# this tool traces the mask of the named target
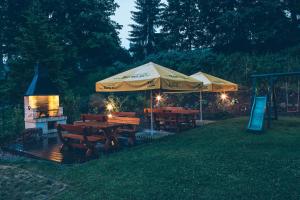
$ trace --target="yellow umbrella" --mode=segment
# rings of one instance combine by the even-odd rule
[[[201,82],[203,82],[203,86],[202,91],[205,92],[220,92],[233,91],[237,91],[238,89],[238,85],[229,81],[213,76],[202,72],[199,72],[190,76],[196,79]]]
[[[140,66],[129,70],[106,79],[96,82],[96,92],[113,92],[130,91],[134,91],[151,90],[151,133],[153,133],[153,118],[152,107],[153,109],[152,100],[152,91],[155,90],[180,91],[199,91],[202,86],[202,82],[178,72],[151,62]]]
[[[192,77],[203,83],[203,86],[201,90],[200,91],[200,119],[201,123],[203,121],[202,110],[202,92],[218,92],[237,91],[238,89],[238,85],[229,81],[201,72],[199,72],[189,76]]]
[[[151,62],[140,66],[129,70],[98,82],[96,84],[96,92],[111,92],[130,91],[153,90],[157,89],[173,91],[197,91],[201,88],[202,84],[198,80],[175,71]]]

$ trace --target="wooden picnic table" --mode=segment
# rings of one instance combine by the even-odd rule
[[[192,127],[196,127],[196,119],[199,112],[198,110],[194,110],[186,109],[182,107],[161,107],[159,108],[155,108],[153,109],[154,119],[156,125],[159,129],[162,127],[166,128],[168,125],[168,127],[176,129],[176,131],[180,131],[181,130],[183,126]],[[143,111],[149,115],[151,111],[151,109],[147,108]]]
[[[74,122],[74,125],[88,127],[90,127],[96,130],[96,136],[98,133],[98,135],[102,134],[104,135],[106,139],[105,145],[105,150],[107,150],[114,147],[115,148],[117,148],[119,146],[119,142],[117,138],[117,129],[123,126],[124,126],[124,124],[114,123],[105,122],[91,121],[78,121]]]

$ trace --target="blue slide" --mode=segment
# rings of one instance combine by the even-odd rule
[[[266,96],[263,96],[259,97],[255,97],[252,107],[250,119],[248,125],[248,130],[253,131],[262,131],[264,126],[264,118],[266,110],[267,102],[267,98]]]

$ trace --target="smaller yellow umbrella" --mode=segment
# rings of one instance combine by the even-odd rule
[[[229,81],[210,75],[203,72],[199,72],[189,76],[192,77],[198,80],[198,81],[203,82],[203,86],[201,90],[200,91],[200,119],[201,123],[203,121],[202,110],[202,92],[218,92],[237,91],[238,89],[238,85]]]
[[[238,89],[238,85],[229,81],[213,76],[202,72],[199,72],[190,76],[196,79],[201,82],[203,82],[203,86],[202,91],[205,92],[220,92],[233,91],[237,91]]]

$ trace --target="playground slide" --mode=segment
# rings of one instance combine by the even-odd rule
[[[263,130],[264,122],[264,117],[266,109],[267,103],[267,98],[266,96],[262,96],[260,97],[255,97],[252,107],[250,119],[248,125],[248,130],[255,131],[261,131]]]

